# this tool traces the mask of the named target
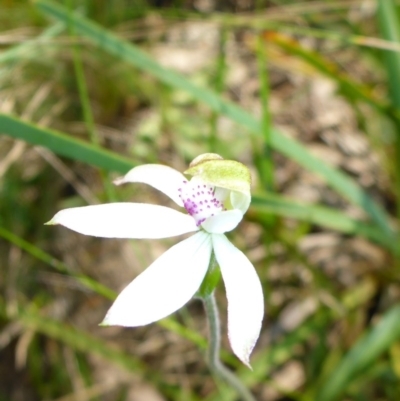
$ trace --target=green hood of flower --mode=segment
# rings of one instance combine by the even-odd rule
[[[240,209],[244,214],[250,205],[251,197],[250,189],[251,181],[250,171],[246,166],[239,162],[231,160],[226,160],[216,154],[208,153],[196,157],[191,163],[189,169],[184,172],[185,174],[201,178],[205,182],[216,187],[223,188],[231,191],[230,199],[233,209]]]

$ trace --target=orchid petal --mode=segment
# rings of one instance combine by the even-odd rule
[[[66,209],[58,212],[48,224],[59,224],[82,234],[107,238],[165,238],[199,230],[193,218],[188,215],[167,207],[157,205],[137,203],[109,203],[111,204],[96,205]]]
[[[188,181],[183,174],[172,168],[164,165],[154,164],[148,164],[139,166],[132,169],[124,176],[114,181],[116,185],[125,184],[123,183],[132,182],[145,183],[159,190],[169,197],[177,204],[183,208],[183,203],[179,196],[179,188],[182,188],[183,181]]]
[[[251,202],[251,197],[250,192],[248,193],[233,191],[232,191],[230,195],[230,199],[233,209],[237,209],[241,211],[243,215],[244,214],[245,214],[249,207]]]
[[[189,301],[200,287],[208,268],[212,249],[210,236],[204,232],[200,232],[174,246],[167,251],[154,262],[122,291],[106,315],[103,324],[133,327],[145,325],[163,318],[173,313]]]
[[[214,195],[216,199],[223,203],[225,202],[229,195],[231,191],[227,189],[218,187],[215,187],[215,190]],[[195,178],[197,178],[198,177],[193,177],[192,180]]]
[[[215,234],[222,234],[230,231],[234,229],[239,223],[243,219],[243,214],[238,210],[229,210],[227,211],[223,211],[214,216],[207,218],[202,224],[202,226],[207,232]]]
[[[228,305],[228,334],[231,346],[234,352],[243,363],[250,367],[249,361],[249,357],[259,336],[264,312],[264,304],[261,283],[253,266],[244,254],[231,243],[224,235],[218,234],[212,234],[214,252],[218,263],[220,267],[226,290]]]

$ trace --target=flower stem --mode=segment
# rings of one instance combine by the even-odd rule
[[[257,401],[254,397],[236,376],[235,374],[223,365],[219,357],[220,353],[220,324],[219,315],[214,293],[213,291],[210,295],[202,298],[205,307],[209,328],[209,337],[208,362],[212,373],[229,384],[239,395],[243,401]]]

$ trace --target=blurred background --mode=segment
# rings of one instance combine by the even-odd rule
[[[48,1],[0,0],[0,401],[96,401],[239,400],[234,391],[211,375],[206,363],[207,327],[201,302],[194,300],[176,314],[160,322],[141,328],[98,327],[116,294],[178,239],[127,241],[85,237],[61,227],[43,226],[61,208],[117,201],[137,201],[169,205],[167,198],[143,184],[114,187],[111,181],[139,163],[162,163],[183,171],[196,155],[212,151],[247,165],[252,171],[253,203],[241,225],[228,237],[247,255],[256,268],[264,288],[266,311],[262,332],[252,357],[253,372],[241,364],[231,353],[226,333],[226,299],[222,283],[216,291],[222,320],[222,359],[261,401],[379,401],[400,399],[400,251],[397,218],[400,214],[400,2],[392,0],[341,0],[313,1],[273,0],[124,0]]]

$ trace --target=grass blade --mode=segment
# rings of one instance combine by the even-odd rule
[[[37,57],[38,47],[41,44],[54,37],[61,33],[65,27],[64,23],[57,23],[44,31],[37,37],[10,48],[4,51],[0,55],[0,63],[5,63],[13,61],[20,61],[21,58],[32,57]]]
[[[109,345],[103,341],[89,334],[77,329],[68,326],[60,322],[44,317],[37,311],[32,308],[19,310],[16,316],[7,316],[4,304],[0,301],[0,316],[7,318],[12,318],[18,320],[25,326],[33,329],[50,337],[58,340],[72,347],[73,349],[103,357],[108,362],[116,363],[128,371],[136,373],[142,372],[147,375],[153,380],[160,380],[155,373],[150,371],[144,364],[133,355],[129,355]]]
[[[133,162],[114,153],[58,132],[45,128],[41,128],[8,115],[0,114],[0,125],[2,132],[16,138],[25,140],[35,145],[44,146],[58,154],[76,160],[82,161],[109,171],[124,173],[134,166]],[[337,230],[349,234],[361,235],[386,247],[397,253],[396,242],[391,241],[389,236],[382,230],[369,224],[349,218],[341,213],[325,207],[308,205],[292,201],[277,195],[266,195],[253,197],[252,206],[255,211],[273,213],[281,216],[294,218]]]
[[[251,387],[263,382],[272,375],[277,368],[293,358],[298,353],[302,353],[302,349],[301,345],[307,342],[311,338],[316,335],[325,335],[327,328],[337,316],[335,313],[326,313],[326,311],[320,309],[304,323],[296,328],[293,332],[289,333],[280,341],[255,353],[252,362],[253,371],[248,370],[245,366],[238,366],[237,372],[242,381],[247,385]],[[373,282],[367,279],[362,281],[345,293],[341,299],[341,305],[349,312],[355,310],[369,300],[373,295],[375,291]],[[213,394],[206,398],[205,401],[218,401],[223,399],[225,401],[234,401],[236,398],[236,392],[231,388],[226,388],[223,394]]]
[[[41,249],[23,239],[2,227],[0,227],[0,237],[28,253],[36,259],[48,265],[57,271],[72,277],[84,287],[110,300],[115,300],[117,294],[107,287],[85,275],[71,272],[67,265],[52,256]]]
[[[392,0],[378,0],[378,16],[383,38],[400,46],[400,26],[397,15],[396,8]],[[389,85],[392,102],[396,108],[400,109],[400,78],[399,74],[400,68],[400,52],[395,52],[385,51],[386,65],[389,81]]]
[[[400,25],[398,19],[398,15],[393,0],[378,0],[378,18],[383,37],[386,39],[397,44],[400,44]],[[396,110],[400,110],[400,78],[399,74],[400,68],[400,53],[385,51],[385,62],[388,78],[388,84],[391,101]],[[394,163],[396,167],[395,172],[395,180],[396,182],[395,189],[397,197],[397,216],[400,217],[400,133],[398,131],[394,141],[396,152],[394,159]],[[396,120],[397,131],[400,130],[400,122]]]
[[[26,140],[35,145],[42,145],[61,155],[88,163],[95,166],[111,171],[125,172],[134,166],[134,163],[113,153],[52,130],[41,128],[9,116],[0,114],[0,124],[2,131],[14,137]],[[281,216],[294,218],[337,230],[349,234],[361,235],[393,250],[395,245],[382,230],[369,224],[352,219],[330,208],[299,203],[277,195],[270,194],[259,196],[254,196],[252,202],[252,209],[256,212],[264,212],[273,213]]]
[[[265,190],[269,192],[274,192],[274,168],[271,147],[271,134],[272,128],[271,117],[269,109],[270,105],[270,92],[269,73],[267,69],[268,64],[267,53],[261,37],[257,37],[256,52],[258,64],[258,73],[260,84],[260,100],[262,113],[261,120],[262,131],[264,140],[264,145],[261,150],[257,150],[257,145],[253,147],[253,151],[258,162],[258,169],[261,181]]]
[[[45,13],[66,23],[68,22],[69,18],[73,18],[76,32],[86,37],[99,47],[144,71],[154,76],[164,83],[188,93],[198,100],[208,105],[211,109],[228,117],[237,123],[242,125],[251,132],[262,136],[262,123],[243,109],[219,96],[215,93],[207,89],[199,87],[179,74],[164,68],[134,45],[117,37],[105,29],[87,19],[75,14],[69,15],[68,10],[60,6],[44,0],[40,0],[35,3]],[[363,208],[378,224],[384,230],[389,233],[391,232],[385,213],[382,208],[378,205],[350,178],[343,173],[328,165],[310,154],[306,148],[296,141],[285,136],[273,129],[270,138],[272,147],[309,170],[314,172],[323,177],[328,184],[349,201]]]
[[[106,363],[113,363],[121,367],[125,370],[141,377],[153,383],[167,395],[172,399],[178,399],[178,391],[174,387],[169,385],[164,381],[159,373],[149,367],[132,353],[128,354],[107,342],[77,328],[72,327],[63,323],[44,316],[35,307],[26,308],[22,308],[11,316],[8,315],[3,301],[0,298],[0,318],[7,319],[13,319],[19,322],[24,326],[65,344],[77,351],[103,358]],[[199,401],[199,398],[187,390],[187,399]]]
[[[70,137],[68,135],[46,128],[39,127],[33,124],[24,121],[10,115],[0,113],[0,132],[8,135],[17,139],[21,139],[35,145],[43,146],[52,151],[62,156],[81,161],[93,166],[99,167],[109,171],[116,171],[121,173],[125,173],[130,169],[134,167],[135,163],[126,158],[116,155],[116,154],[85,142],[81,140]]]
[[[336,230],[346,234],[359,235],[379,244],[392,251],[395,255],[400,255],[400,249],[394,241],[389,237],[380,228],[369,223],[350,218],[341,212],[327,207],[298,202],[292,200],[275,194],[267,194],[263,195],[257,195],[252,197],[251,208],[248,213],[249,218],[259,220],[256,216],[259,213],[272,213],[284,217],[288,217],[318,225],[326,228]]]
[[[117,297],[117,293],[93,279],[83,274],[73,273],[69,267],[46,252],[0,226],[0,237],[11,243],[29,254],[36,259],[46,264],[61,273],[72,277],[84,287],[95,293],[113,301]],[[207,344],[205,338],[195,331],[188,328],[177,322],[174,317],[167,317],[162,320],[157,322],[160,326],[192,342],[201,349],[207,349]]]
[[[222,27],[219,34],[220,35],[219,42],[219,53],[216,60],[216,63],[213,82],[214,86],[216,92],[220,94],[222,93],[224,89],[227,72],[226,48],[227,36],[227,32],[225,28],[226,27]],[[218,147],[219,143],[218,132],[217,134],[218,126],[218,119],[219,115],[214,110],[210,116],[209,150],[212,153],[219,153]]]
[[[304,48],[300,43],[285,35],[277,33],[266,33],[265,39],[277,45],[287,52],[303,60],[312,66],[318,71],[324,75],[330,78],[337,83],[341,93],[351,101],[358,100],[366,102],[380,112],[390,115],[394,119],[399,119],[398,115],[393,114],[390,103],[376,98],[373,94],[373,89],[367,86],[354,81],[353,79],[340,70],[339,66],[328,60],[320,54],[312,50]]]
[[[392,344],[400,339],[400,306],[396,306],[386,313],[378,324],[367,334],[363,336],[347,354],[336,368],[331,376],[326,380],[325,384],[315,398],[316,401],[331,401],[338,400],[354,377],[373,364],[379,356],[389,348]]]
[[[334,30],[329,30],[306,26],[293,25],[293,15],[288,14],[288,20],[283,19],[280,21],[276,21],[273,14],[270,9],[268,14],[264,13],[259,15],[253,14],[245,15],[233,14],[221,12],[207,15],[207,20],[226,27],[241,28],[247,28],[253,30],[262,30],[275,31],[295,35],[317,38],[339,43],[347,44],[392,51],[393,52],[400,52],[400,43],[395,43],[376,37],[360,35],[356,35],[349,32],[344,33]],[[167,20],[175,20],[182,21],[182,19],[187,19],[193,21],[203,20],[204,16],[194,12],[180,10],[179,17],[172,15],[166,10],[157,10],[156,16],[160,15]],[[296,13],[297,16],[302,13],[308,3],[302,2],[301,7]],[[312,12],[316,12],[315,7]]]
[[[72,58],[74,69],[77,87],[79,95],[82,116],[85,123],[86,129],[88,131],[90,142],[94,145],[100,146],[100,141],[98,133],[96,129],[87,85],[83,65],[80,46],[77,44],[72,44]],[[107,196],[108,201],[117,201],[114,187],[110,178],[103,170],[99,171]],[[75,38],[74,26],[72,20],[68,24],[69,35],[73,42]],[[69,12],[72,13],[72,6],[70,2],[69,7]]]

